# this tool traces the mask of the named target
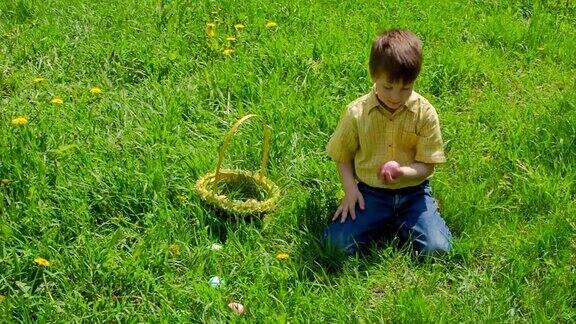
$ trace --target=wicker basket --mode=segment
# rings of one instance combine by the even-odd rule
[[[247,120],[258,115],[251,114],[239,119],[232,127],[225,136],[224,141],[219,153],[219,157],[215,172],[207,174],[199,179],[196,184],[196,189],[202,199],[214,206],[230,214],[234,215],[245,216],[264,213],[268,212],[275,207],[280,195],[279,187],[266,177],[266,169],[268,161],[270,134],[270,128],[262,119],[262,123],[264,130],[264,137],[262,159],[259,173],[256,175],[252,172],[240,170],[227,170],[221,169],[224,156],[230,142],[239,127]],[[237,199],[218,193],[215,189],[219,184],[229,182],[245,183],[250,182],[257,187],[263,193],[264,199]]]

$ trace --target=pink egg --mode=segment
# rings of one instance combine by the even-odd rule
[[[385,179],[389,178],[393,180],[399,177],[400,173],[399,169],[400,165],[395,161],[389,161],[382,165],[380,172],[382,178]],[[387,175],[388,177],[385,176]]]

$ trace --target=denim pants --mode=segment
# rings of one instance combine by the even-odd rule
[[[353,254],[373,241],[381,238],[383,234],[388,233],[396,234],[402,243],[411,243],[417,253],[426,255],[436,252],[448,252],[451,248],[452,235],[438,211],[437,204],[431,193],[431,189],[427,179],[421,184],[416,186],[398,189],[375,188],[359,182],[358,187],[365,201],[365,209],[361,210],[357,204],[355,209],[356,219],[352,220],[349,214],[345,222],[341,223],[340,218],[328,225],[324,232],[324,239],[326,243],[347,254]]]

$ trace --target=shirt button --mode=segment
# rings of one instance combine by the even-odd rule
[[[388,147],[392,147],[392,145],[388,145]]]

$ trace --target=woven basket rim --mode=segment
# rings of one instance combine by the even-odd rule
[[[248,177],[253,179],[267,194],[267,199],[263,200],[249,199],[245,200],[231,199],[223,194],[218,194],[209,188],[208,184],[215,182],[216,172],[208,173],[199,179],[196,184],[196,189],[203,199],[211,204],[234,214],[251,214],[267,212],[273,209],[279,198],[279,189],[277,185],[265,176],[258,175],[248,171],[240,170],[233,170],[223,169],[219,171],[219,176],[227,179],[241,177]]]

